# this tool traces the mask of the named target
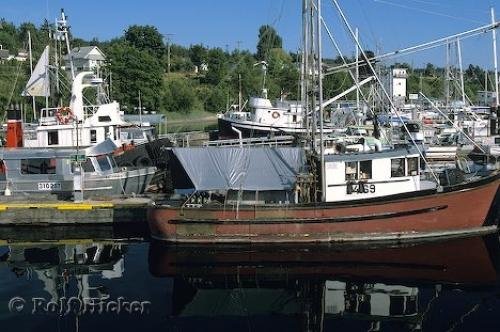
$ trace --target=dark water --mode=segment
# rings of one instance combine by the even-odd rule
[[[498,276],[500,246],[497,235],[395,247],[251,247],[232,247],[206,248],[175,247],[144,241],[91,240],[87,239],[122,237],[126,235],[105,229],[78,231],[60,228],[47,234],[34,230],[1,230],[4,238],[14,242],[0,245],[0,331],[420,331],[500,331],[500,292]],[[34,241],[44,235],[60,239],[59,243]]]

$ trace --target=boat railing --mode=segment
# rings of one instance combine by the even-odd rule
[[[208,146],[225,146],[248,145],[256,146],[259,145],[275,146],[284,145],[291,145],[296,139],[292,136],[276,136],[271,138],[265,137],[256,137],[252,138],[236,139],[220,140],[204,142],[203,146],[207,147]]]

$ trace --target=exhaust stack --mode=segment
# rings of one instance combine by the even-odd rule
[[[21,114],[21,110],[17,107],[11,107],[11,109],[7,110],[7,128],[6,147],[10,148],[14,148],[23,147],[23,124]]]

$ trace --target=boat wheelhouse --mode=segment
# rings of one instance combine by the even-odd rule
[[[0,179],[0,190],[3,194],[11,196],[23,196],[28,194],[32,197],[38,194],[44,195],[51,194],[63,199],[72,197],[75,191],[82,191],[85,198],[89,198],[130,195],[144,193],[156,171],[156,167],[129,168],[119,168],[114,161],[113,152],[117,147],[110,139],[95,146],[83,149],[5,148],[0,150],[0,158],[2,162],[2,171]],[[81,184],[74,178],[82,174]],[[81,164],[82,172],[77,171]]]

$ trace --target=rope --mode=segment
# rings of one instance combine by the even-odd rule
[[[483,24],[484,22],[469,19],[462,17],[441,13],[428,10],[409,6],[391,2],[384,0],[373,0],[374,2],[393,6],[416,11],[421,12],[432,15],[444,17],[459,20],[471,22],[476,23]]]

